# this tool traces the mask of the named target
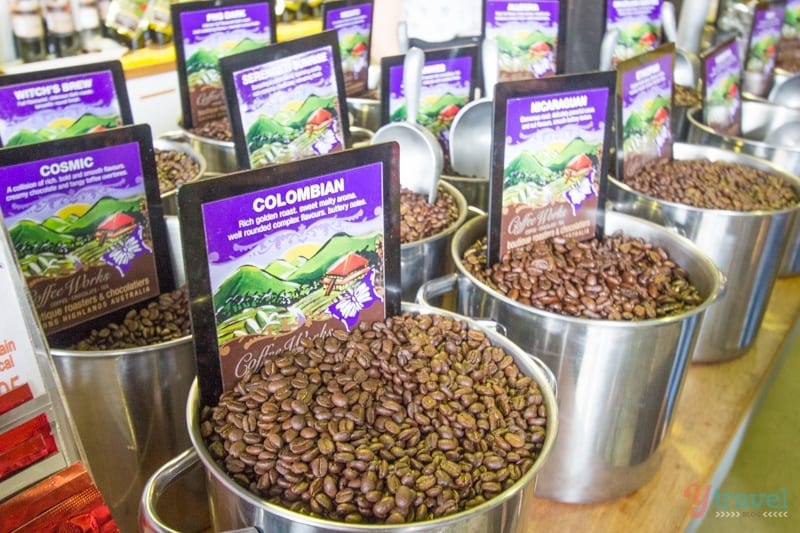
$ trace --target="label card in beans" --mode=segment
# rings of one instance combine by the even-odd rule
[[[270,355],[297,348],[303,338],[328,337],[338,330],[352,330],[360,321],[380,320],[399,311],[399,180],[396,173],[396,142],[328,155],[314,160],[310,159],[188,183],[178,190],[181,233],[191,301],[190,305],[202,395],[210,404],[249,372],[256,372]]]
[[[507,252],[552,237],[570,238],[582,240],[602,235],[605,183],[608,170],[614,90],[616,81],[614,72],[608,71],[502,83],[497,85],[495,94],[488,240],[489,263],[494,263]]]

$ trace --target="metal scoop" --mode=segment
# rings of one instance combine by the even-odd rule
[[[377,130],[371,140],[371,144],[395,141],[399,144],[399,169],[401,186],[419,194],[426,194],[429,203],[435,203],[439,177],[443,168],[443,154],[441,146],[433,134],[425,128],[417,124],[416,120],[419,103],[421,77],[426,55],[421,48],[413,47],[406,52],[403,68],[403,80],[407,117],[405,121],[386,124]]]
[[[800,148],[800,121],[791,121],[783,124],[773,129],[769,132],[765,138],[765,142],[770,145],[794,149]]]
[[[795,109],[800,109],[800,74],[794,74],[772,88],[768,96],[768,100],[773,103],[779,105]]]
[[[481,56],[484,81],[484,91],[481,98],[468,103],[457,113],[451,125],[449,142],[450,162],[455,174],[480,178],[489,178],[491,173],[491,157],[493,120],[493,91],[498,78],[498,43],[492,39],[485,39],[482,44]]]
[[[604,71],[610,70],[612,67],[613,56],[617,41],[619,37],[619,29],[615,28],[607,29],[601,41],[598,65],[599,70]]]

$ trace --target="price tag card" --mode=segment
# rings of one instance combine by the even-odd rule
[[[785,6],[785,11],[782,29],[781,39],[778,51],[778,58],[776,64],[776,68],[783,68],[788,71],[793,72],[795,68],[787,68],[793,64],[797,64],[798,58],[800,58],[800,0],[787,0]]]
[[[741,95],[742,77],[742,66],[738,41],[732,37],[701,53],[700,60],[701,64],[702,96],[703,105],[702,116],[704,124],[722,134],[735,137],[740,135],[740,130],[742,99]]]
[[[182,124],[184,128],[191,129],[212,121],[227,119],[227,108],[219,68],[219,58],[264,47],[276,41],[276,24],[272,0],[237,0],[221,2],[207,1],[172,3],[171,10],[182,110]]]
[[[460,46],[426,51],[419,94],[420,98],[416,122],[431,131],[442,147],[444,154],[449,154],[449,134],[451,124],[461,108],[473,99],[479,73],[478,64],[479,47],[475,45]],[[403,71],[404,55],[383,57],[381,61],[381,118],[382,124],[407,120]]]
[[[559,51],[564,50],[567,0],[483,0],[483,26],[484,38],[497,40],[498,46],[499,82],[510,81],[552,76],[564,70],[565,57]]]
[[[0,145],[9,147],[60,139],[109,129],[133,122],[122,66],[119,61],[108,61],[77,66],[0,76]]]
[[[777,56],[778,46],[781,38],[785,9],[785,5],[767,2],[760,2],[755,6],[745,60],[745,91],[758,96],[766,96],[771,87]]]
[[[673,89],[673,72],[675,60],[675,50],[673,42],[620,63],[617,67],[617,90],[618,94],[617,109],[617,175],[624,181],[635,175],[644,167],[663,160],[671,161],[673,144],[671,124]]]
[[[173,285],[150,128],[146,125],[135,125],[46,143],[5,149],[0,167],[0,207],[18,260],[44,331],[48,335],[91,321],[173,289]]]
[[[606,30],[616,29],[620,32],[612,54],[612,65],[654,49],[661,43],[662,27],[661,16],[663,0],[606,0]]]
[[[273,45],[266,48],[223,58],[219,63],[232,126],[237,162],[241,169],[253,168],[336,152],[349,147],[349,126],[337,33],[333,30]]]
[[[609,150],[612,146],[611,127],[616,78],[615,73],[610,71],[557,76],[532,80],[501,83],[496,86],[495,95],[488,242],[488,258],[491,265],[510,250],[552,237],[571,238],[581,240],[603,235],[605,184],[608,170]]]
[[[323,30],[336,30],[338,38],[341,67],[347,96],[360,96],[368,91],[368,68],[370,64],[371,36],[372,30],[374,0],[335,0],[324,2],[321,7],[322,11]]]
[[[387,143],[189,183],[178,191],[181,234],[191,303],[191,315],[201,394],[205,405],[216,404],[222,391],[228,390],[249,371],[256,372],[268,357],[297,347],[303,339],[331,335],[338,330],[350,330],[363,320],[378,320],[400,312],[399,181],[397,163],[399,145]]]

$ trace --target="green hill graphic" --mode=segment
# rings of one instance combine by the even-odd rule
[[[285,281],[278,278],[257,267],[250,265],[246,265],[239,268],[220,285],[213,298],[215,309],[219,309],[232,297],[237,296],[258,295],[268,293],[290,293],[296,289],[298,284]]]
[[[27,220],[22,220],[16,224],[9,232],[13,242],[61,244],[69,244],[75,239],[70,235],[61,234],[33,221]]]
[[[349,253],[366,251],[373,252],[377,249],[376,245],[379,235],[375,235],[360,237],[355,237],[342,233],[332,236],[305,264],[298,268],[287,280],[298,283],[306,283],[319,280],[323,277],[332,264]]]

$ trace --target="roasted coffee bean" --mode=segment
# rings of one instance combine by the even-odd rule
[[[459,215],[458,206],[454,197],[440,188],[434,203],[430,205],[426,195],[415,193],[407,189],[401,189],[400,212],[401,223],[400,228],[401,244],[405,244],[419,241],[437,234],[452,226],[457,220]]]
[[[378,323],[358,325],[352,332],[325,339],[305,340],[297,351],[270,357],[259,371],[251,373],[221,397],[217,407],[203,410],[201,424],[210,452],[235,481],[261,497],[295,511],[345,522],[388,523],[414,522],[455,513],[503,491],[532,467],[541,449],[547,420],[542,392],[534,380],[521,374],[512,357],[499,347],[492,346],[485,334],[451,318],[407,313]],[[297,379],[318,383],[316,387],[296,388],[288,383]],[[347,416],[358,407],[365,413],[359,417]],[[255,432],[244,428],[251,423],[259,425]]]
[[[674,101],[675,105],[685,107],[693,107],[701,105],[701,98],[700,91],[694,88],[678,84],[673,84],[674,94]]]
[[[183,184],[196,179],[200,177],[200,164],[188,154],[182,151],[176,150],[171,150],[155,149],[155,157],[156,161],[159,186],[161,194],[169,192]]]
[[[222,141],[232,141],[232,128],[229,120],[226,116],[225,118],[207,122],[192,129],[190,131],[197,136]]]
[[[111,323],[104,328],[92,329],[88,335],[69,348],[80,351],[119,350],[158,344],[191,335],[188,294],[186,287],[164,294],[140,307],[133,308],[127,312],[121,324]]]
[[[472,245],[464,254],[463,263],[474,276],[498,291],[526,305],[558,314],[609,320],[640,320],[679,314],[695,307],[704,300],[688,279],[688,273],[669,258],[666,252],[638,238],[628,237],[618,232],[612,235],[581,242],[555,237],[512,250],[490,267],[486,269],[486,238],[482,239]],[[592,291],[588,291],[588,268],[585,278],[580,278],[579,264],[593,267]],[[521,288],[526,282],[536,289],[525,296]],[[488,419],[490,425],[497,421],[491,414]]]
[[[800,197],[788,182],[781,177],[741,163],[695,159],[663,161],[647,166],[630,178],[626,178],[626,183],[637,191],[664,200],[701,208],[727,210],[745,212],[761,210],[766,211],[775,211],[793,207],[800,203]]]

